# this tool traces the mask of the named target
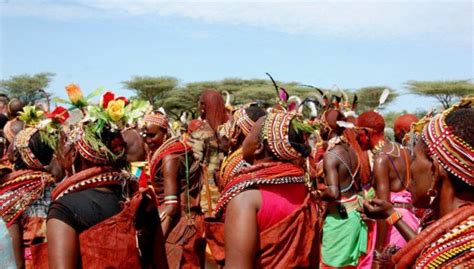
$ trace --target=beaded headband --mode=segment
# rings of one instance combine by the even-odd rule
[[[302,155],[293,148],[289,141],[289,128],[291,120],[296,116],[293,114],[273,112],[268,114],[265,119],[262,131],[262,141],[267,140],[269,147],[272,152],[278,159],[283,160],[292,160],[300,158]]]
[[[20,131],[15,138],[14,145],[20,154],[21,158],[26,165],[32,169],[39,169],[43,168],[43,164],[38,160],[29,147],[29,143],[33,135],[38,132],[38,129],[32,128],[27,128]]]
[[[106,154],[98,151],[96,150],[84,139],[85,135],[83,128],[81,128],[81,132],[79,136],[79,138],[75,143],[75,147],[81,156],[87,160],[95,164],[105,164],[109,163],[109,161]]]
[[[166,116],[158,113],[154,114],[155,113],[149,113],[151,114],[147,114],[144,118],[144,122],[150,124],[156,125],[164,129],[167,129],[168,127],[168,120]]]
[[[446,124],[445,119],[457,106],[455,106],[437,115],[424,127],[422,135],[423,139],[427,145],[429,154],[438,160],[439,162],[445,169],[471,186],[474,186],[474,151],[472,146],[454,134],[454,129]]]
[[[235,111],[234,115],[233,113],[233,118],[236,123],[242,130],[242,131],[246,137],[248,135],[255,124],[256,123],[252,120],[251,120],[246,111],[247,106],[244,106]]]

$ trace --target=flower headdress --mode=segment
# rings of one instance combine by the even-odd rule
[[[294,160],[302,157],[302,154],[295,149],[289,139],[290,125],[292,126],[297,133],[304,132],[302,133],[311,134],[316,130],[316,126],[304,122],[299,116],[293,114],[280,112],[272,112],[267,115],[262,129],[261,136],[262,141],[266,140],[271,151],[279,160]]]
[[[62,107],[57,107],[52,113],[46,113],[40,110],[38,110],[33,106],[26,106],[19,114],[19,119],[25,122],[26,128],[19,132],[15,138],[14,147],[19,153],[22,159],[27,166],[34,169],[40,169],[44,166],[33,153],[30,148],[29,145],[31,139],[35,134],[39,132],[41,141],[46,144],[54,151],[57,147],[59,139],[59,134],[61,129],[61,125],[69,116],[69,115],[66,109]]]
[[[102,138],[103,133],[106,128],[108,132],[116,133],[128,126],[136,124],[137,120],[145,115],[149,109],[149,105],[146,101],[134,100],[131,102],[124,97],[116,97],[113,92],[108,91],[103,94],[100,103],[97,105],[87,104],[87,115],[83,120],[76,131],[76,135],[74,139],[76,147],[82,157],[96,164],[106,164],[117,159],[123,155],[124,152],[122,147],[110,148],[105,145]]]
[[[428,147],[429,154],[441,164],[445,169],[471,186],[474,186],[474,148],[461,138],[454,134],[454,129],[446,124],[446,117],[452,112],[460,108],[469,107],[474,104],[474,97],[468,97],[463,99],[460,103],[433,117],[423,129],[422,133],[422,137]]]

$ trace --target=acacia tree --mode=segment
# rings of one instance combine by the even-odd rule
[[[178,84],[178,80],[174,77],[168,76],[134,76],[131,80],[122,82],[125,88],[131,90],[135,92],[138,98],[146,100],[156,108],[162,105],[166,94],[176,88]]]
[[[449,108],[455,100],[467,95],[471,95],[474,94],[474,85],[471,80],[453,80],[449,81],[408,81],[406,84],[407,88],[413,93],[419,95],[427,96],[436,98],[445,109]]]
[[[46,90],[50,83],[52,78],[55,74],[47,72],[43,72],[33,75],[24,74],[22,75],[12,76],[8,79],[2,80],[0,82],[0,91],[6,94],[12,98],[17,98],[27,104],[34,104],[35,101],[43,99],[50,95]]]

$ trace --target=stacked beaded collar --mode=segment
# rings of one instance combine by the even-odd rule
[[[255,186],[262,185],[273,185],[305,183],[304,169],[291,163],[277,162],[272,162],[270,163],[263,163],[251,166],[247,168],[242,168],[238,174],[231,178],[231,179],[222,192],[215,209],[216,215],[222,215],[229,202],[238,194]]]
[[[159,113],[149,113],[151,114],[147,114],[144,118],[144,123],[147,124],[151,124],[156,125],[164,129],[167,129],[168,127],[168,120],[166,116]]]
[[[42,169],[44,165],[38,160],[29,147],[29,143],[33,135],[38,132],[38,129],[30,127],[19,132],[15,138],[14,146],[19,152],[22,159],[27,166],[32,169]]]
[[[423,139],[427,145],[429,154],[436,159],[445,169],[471,186],[474,186],[474,151],[473,147],[459,137],[454,134],[453,128],[447,125],[445,121],[447,115],[460,106],[455,106],[437,115],[424,127],[422,135]]]
[[[82,171],[64,180],[53,190],[52,195],[52,200],[54,201],[58,199],[67,194],[76,192],[91,188],[107,186],[118,185],[122,185],[126,183],[126,177],[122,173],[111,167],[94,167]]]
[[[262,131],[262,141],[267,140],[269,147],[272,152],[278,159],[283,160],[294,160],[300,158],[301,154],[295,150],[289,141],[289,134],[290,122],[296,116],[293,114],[278,112],[272,112],[267,115],[264,124]]]

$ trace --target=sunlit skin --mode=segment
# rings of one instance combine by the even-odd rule
[[[259,190],[248,190],[239,194],[231,200],[226,209],[225,226],[224,232],[225,238],[226,268],[241,268],[245,269],[254,267],[255,259],[258,248],[258,236],[257,213],[261,206],[261,195]],[[271,156],[265,148],[259,137],[264,120],[264,118],[260,118],[256,123],[247,137],[243,140],[243,156],[246,161],[252,164],[256,164],[272,160]]]
[[[162,144],[165,141],[167,132],[166,129],[163,128],[155,124],[147,123],[144,129],[144,140],[148,147],[151,153],[157,150]]]
[[[376,192],[378,198],[388,202],[390,202],[390,192],[401,192],[404,188],[403,184],[407,184],[406,172],[408,168],[406,164],[406,159],[409,160],[409,152],[394,142],[392,143],[385,143],[381,150],[382,154],[377,154],[374,158],[373,172],[374,178],[374,185]],[[371,129],[366,129],[362,128],[359,132],[357,137],[359,144],[363,150],[372,150],[380,140],[383,139],[383,134],[379,134]],[[387,233],[387,226],[385,221],[378,221],[377,226],[377,235],[375,247],[376,251],[381,252],[386,245]],[[403,183],[399,180],[398,174],[403,181]],[[391,157],[386,155],[391,153]],[[389,158],[392,158],[393,164],[392,163]]]
[[[414,180],[409,189],[413,196],[414,205],[421,208],[425,208],[429,207],[438,211],[440,217],[442,217],[464,204],[474,202],[474,197],[472,193],[468,192],[460,192],[456,193],[448,174],[446,171],[437,161],[430,158],[426,151],[426,144],[420,139],[417,143],[414,150],[414,158],[411,165],[411,172]],[[386,201],[379,199],[375,199],[371,201],[364,202],[364,212],[368,217],[378,219],[385,219],[391,215],[394,211],[392,204]],[[407,241],[416,236],[416,232],[411,229],[402,219],[394,225],[397,229]],[[430,204],[431,199],[430,194],[435,194],[437,199]]]

